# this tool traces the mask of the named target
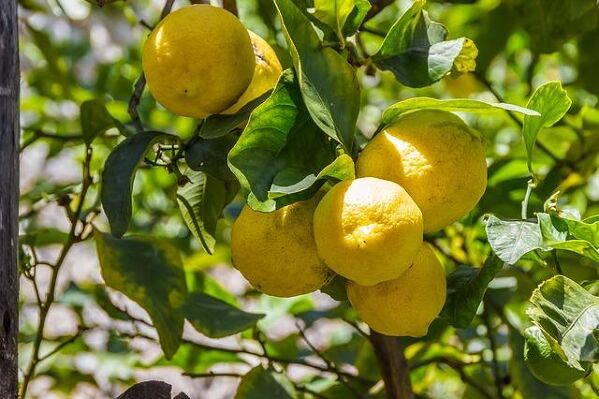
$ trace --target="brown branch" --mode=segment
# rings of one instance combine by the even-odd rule
[[[238,10],[236,2],[236,0],[223,0],[223,8],[230,12],[236,16],[238,16]]]
[[[372,330],[370,336],[370,340],[373,346],[384,382],[387,395],[390,399],[411,399],[414,397],[411,386],[410,375],[408,364],[404,354],[402,345],[398,337],[393,337],[384,335]]]

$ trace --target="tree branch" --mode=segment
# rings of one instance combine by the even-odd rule
[[[385,384],[385,388],[389,399],[413,399],[413,395],[408,364],[404,354],[402,345],[398,337],[393,337],[384,335],[372,330],[370,336],[370,340],[373,346]]]

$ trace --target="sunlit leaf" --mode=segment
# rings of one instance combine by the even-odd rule
[[[360,105],[360,87],[353,68],[348,63],[345,58],[329,47],[322,46],[317,34],[309,20],[292,0],[274,0],[283,24],[283,28],[300,84],[301,93],[309,113],[316,124],[328,135],[342,144],[347,152],[351,151],[353,144],[356,122]]]
[[[272,371],[266,370],[260,365],[251,370],[242,378],[237,390],[235,397],[235,399],[263,399],[267,397],[270,399],[292,399],[293,397],[291,393],[277,379]]]
[[[152,237],[133,236],[121,239],[116,238],[111,235],[95,230],[94,235],[103,278],[107,286],[121,292],[140,305],[143,309],[147,311],[157,331],[161,346],[167,358],[172,357],[180,344],[183,328],[183,315],[177,310],[185,299],[187,292],[182,264],[177,248],[164,240]]]
[[[497,256],[503,261],[509,264],[515,264],[521,257],[530,252],[544,247],[539,224],[523,220],[502,220],[492,215],[487,218],[486,227],[487,237],[490,245]]]

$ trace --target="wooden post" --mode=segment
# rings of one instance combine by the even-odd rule
[[[384,335],[371,330],[370,339],[374,349],[385,385],[386,392],[389,399],[413,399],[413,393],[411,385],[409,369],[407,361],[404,355],[403,348],[399,338]]]
[[[0,7],[0,398],[5,399],[17,398],[18,387],[17,356],[18,308],[18,279],[17,268],[19,176],[18,170],[19,138],[19,66],[17,12],[17,0],[0,0]]]

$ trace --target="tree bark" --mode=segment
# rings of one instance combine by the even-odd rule
[[[384,335],[371,330],[370,339],[374,349],[385,385],[386,392],[389,399],[413,399],[413,393],[411,385],[408,363],[405,357],[401,343],[399,338]]]
[[[0,0],[0,7],[0,398],[5,399],[16,398],[18,389],[17,356],[18,306],[18,285],[17,262],[18,234],[18,195],[19,191],[18,166],[19,131],[19,67],[17,13],[17,0]]]

